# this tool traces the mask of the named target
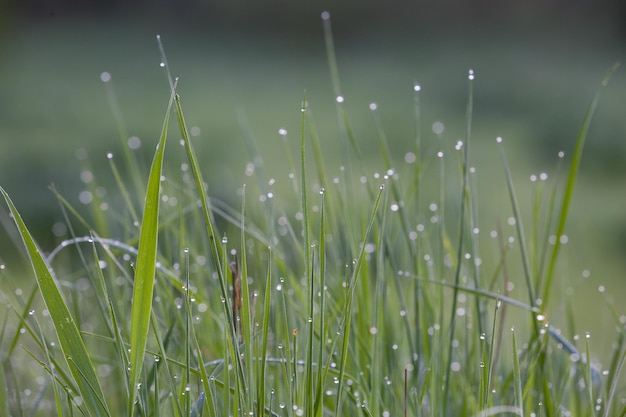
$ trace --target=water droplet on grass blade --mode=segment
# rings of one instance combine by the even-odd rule
[[[100,78],[102,82],[106,83],[110,81],[111,80],[111,76],[109,72],[103,72],[100,74]]]

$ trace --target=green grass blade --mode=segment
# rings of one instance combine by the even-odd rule
[[[244,387],[246,409],[243,411],[252,413],[254,408],[253,404],[254,400],[253,355],[253,331],[252,314],[254,301],[250,292],[248,280],[248,266],[246,246],[246,238],[245,211],[246,201],[246,188],[244,185],[242,192],[241,225],[241,254],[240,258],[241,264],[241,274],[240,278],[241,290],[241,298],[240,325],[244,347],[244,356],[245,374],[248,378],[243,381]]]
[[[0,415],[4,415],[8,416],[10,415],[9,410],[9,405],[8,392],[6,382],[4,367],[0,367]]]
[[[306,339],[305,387],[304,394],[305,400],[304,411],[306,415],[313,415],[314,399],[313,381],[314,377],[312,368],[313,352],[314,326],[315,326],[313,314],[314,310],[314,293],[313,258],[311,246],[309,209],[307,199],[307,190],[308,184],[306,172],[306,90],[302,101],[301,134],[301,207],[303,215],[304,243],[304,274],[307,280],[307,313],[306,324],[307,328]]]
[[[449,389],[451,384],[450,377],[451,367],[453,352],[451,347],[455,336],[456,316],[457,301],[458,289],[462,267],[462,259],[465,235],[466,231],[467,200],[466,196],[469,188],[468,182],[469,178],[469,153],[471,133],[471,126],[473,107],[473,88],[474,72],[470,68],[468,77],[469,81],[468,87],[469,91],[466,112],[466,134],[464,147],[463,164],[462,169],[461,204],[459,218],[459,238],[456,257],[457,263],[455,273],[451,313],[449,328],[449,349],[447,362],[443,364],[446,367],[444,384],[445,384],[443,399],[443,414],[446,415],[448,404]]]
[[[259,385],[259,389],[257,393],[257,415],[262,415],[265,409],[265,392],[267,364],[268,343],[271,301],[272,281],[272,249],[269,247],[267,273],[265,291],[264,307],[262,336],[261,357]]]
[[[524,416],[523,407],[523,396],[520,368],[518,351],[516,338],[515,335],[515,330],[511,328],[512,334],[512,345],[514,381],[515,405],[518,410],[519,408],[519,415]]]
[[[323,413],[322,404],[325,370],[324,372],[323,361],[324,348],[326,341],[326,325],[325,321],[326,305],[326,245],[326,231],[325,196],[325,190],[320,190],[321,197],[320,200],[320,222],[319,245],[319,267],[320,283],[319,287],[320,297],[319,304],[320,308],[319,321],[319,337],[318,358],[317,379],[315,391],[315,402],[312,416],[321,417]]]
[[[0,186],[0,192],[4,196],[27,251],[41,293],[57,333],[61,348],[70,370],[86,408],[94,416],[110,416],[99,381],[83,340],[59,288],[48,265],[17,210],[6,191]]]
[[[130,373],[128,407],[128,415],[132,417],[137,388],[141,373],[148,337],[155,277],[158,236],[158,224],[161,178],[163,159],[170,113],[175,93],[173,92],[167,109],[159,142],[153,161],[148,180],[143,217],[141,225],[132,299],[130,345]]]
[[[366,245],[363,244],[360,251],[349,282],[348,290],[346,296],[347,298],[343,313],[343,323],[341,330],[343,333],[341,363],[339,369],[339,380],[337,389],[336,414],[341,416],[342,396],[348,356],[349,341],[349,337],[351,330],[352,306],[358,278],[364,263],[364,258]],[[376,219],[381,200],[385,187],[381,185],[368,224],[367,228],[362,238],[362,242],[367,242]]]
[[[619,403],[616,399],[616,392],[618,388],[620,381],[621,373],[624,364],[626,360],[626,350],[622,350],[620,354],[619,360],[616,365],[611,368],[612,382],[608,390],[608,397],[606,403],[604,417],[610,417],[610,410],[615,402],[616,407]]]
[[[525,280],[529,299],[529,303],[534,307],[536,303],[536,299],[531,277],[530,261],[528,256],[526,240],[523,226],[523,222],[519,207],[511,173],[504,153],[503,147],[499,146],[500,153],[507,183],[507,186],[515,220],[516,230],[518,237],[521,254]],[[497,142],[500,146],[502,142],[502,138],[498,137]]]
[[[578,170],[580,165],[585,142],[590,125],[601,95],[602,90],[607,86],[610,79],[619,66],[619,63],[615,63],[603,80],[590,105],[580,130],[577,137],[575,146],[565,188],[561,209],[558,218],[558,222],[555,241],[550,258],[549,263],[548,270],[541,295],[543,300],[543,307],[547,306],[551,292],[551,288],[558,256],[561,245],[561,237],[565,230],[566,221],[568,214]]]

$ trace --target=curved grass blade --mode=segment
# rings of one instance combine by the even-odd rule
[[[543,306],[548,306],[548,301],[551,294],[550,290],[556,265],[556,262],[561,245],[561,237],[564,233],[566,221],[572,197],[577,174],[581,161],[584,145],[589,128],[603,89],[607,86],[610,79],[619,66],[617,62],[608,72],[601,84],[592,101],[585,117],[581,128],[578,134],[566,183],[561,209],[558,218],[555,243],[553,247],[549,262],[548,270],[541,294],[543,302]]]
[[[9,196],[1,186],[0,191],[4,197],[26,248],[43,299],[49,312],[57,334],[63,354],[86,408],[92,416],[110,416],[99,381],[83,340],[80,333],[49,267],[42,254]]]
[[[132,300],[130,348],[130,373],[128,407],[128,415],[133,416],[133,405],[137,392],[137,385],[142,368],[148,336],[156,268],[156,257],[158,238],[158,222],[161,174],[170,113],[175,93],[173,90],[166,113],[160,138],[150,171],[145,200],[143,217],[141,226]]]
[[[190,417],[202,417],[203,408],[204,406],[205,394],[206,393],[202,392],[198,395],[198,397],[194,403],[193,408],[192,408],[190,413]]]

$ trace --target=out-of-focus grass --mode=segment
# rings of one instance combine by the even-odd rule
[[[68,21],[51,19],[34,25],[14,26],[11,34],[4,39],[0,64],[0,179],[30,224],[43,228],[60,219],[52,194],[45,189],[51,181],[63,185],[63,191],[75,204],[78,193],[86,187],[77,174],[81,169],[101,172],[107,167],[106,152],[119,150],[119,140],[99,74],[109,71],[129,135],[141,137],[143,145],[138,151],[148,166],[153,149],[145,144],[155,141],[168,94],[153,39],[156,31],[163,35],[175,73],[182,75],[179,89],[185,100],[187,122],[201,130],[195,141],[203,168],[209,174],[229,172],[212,185],[212,193],[227,199],[245,179],[245,166],[249,158],[243,139],[249,126],[266,165],[288,169],[278,128],[286,128],[293,152],[297,150],[299,104],[304,87],[319,131],[330,176],[339,175],[337,136],[334,101],[321,38],[292,40],[287,36],[256,36],[207,28],[206,32],[167,24],[158,25],[141,22]],[[620,55],[619,45],[599,39],[537,35],[533,36],[483,34],[442,33],[431,36],[404,34],[400,37],[374,33],[336,39],[343,89],[352,126],[372,173],[381,170],[375,132],[367,104],[377,101],[393,155],[399,158],[410,149],[412,86],[417,81],[422,87],[422,122],[427,128],[439,120],[446,126],[440,140],[455,141],[463,135],[464,73],[470,65],[476,72],[473,157],[476,162],[479,194],[486,207],[481,224],[492,229],[496,217],[506,223],[509,211],[492,138],[503,135],[515,156],[510,162],[520,194],[530,197],[521,203],[521,211],[530,211],[531,182],[523,180],[556,160],[556,150],[569,150],[598,79]],[[576,288],[580,327],[588,327],[597,320],[585,312],[604,299],[597,287],[604,285],[610,295],[622,292],[623,253],[626,222],[623,213],[626,198],[619,191],[626,187],[623,177],[603,174],[597,167],[607,166],[605,155],[621,160],[626,126],[621,113],[625,80],[623,72],[616,74],[599,107],[592,129],[568,228],[571,280],[561,286]],[[89,162],[75,160],[67,149],[86,148]],[[619,172],[619,164],[611,160],[612,173]],[[101,175],[97,178],[105,187],[108,180]],[[581,278],[584,270],[590,271],[590,278]]]

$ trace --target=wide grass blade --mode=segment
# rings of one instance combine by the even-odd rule
[[[62,351],[86,409],[91,416],[110,416],[101,386],[81,335],[64,299],[57,282],[54,278],[52,272],[9,196],[1,186],[0,191],[4,197],[26,248],[42,296],[55,328]]]
[[[156,266],[156,259],[158,239],[158,224],[161,178],[163,159],[170,113],[175,93],[173,90],[166,113],[160,138],[149,175],[140,234],[133,290],[131,321],[130,348],[130,376],[128,406],[128,415],[133,416],[134,403],[137,392],[137,387],[143,364],[149,330]]]

